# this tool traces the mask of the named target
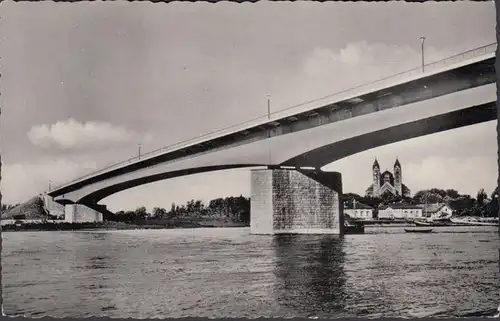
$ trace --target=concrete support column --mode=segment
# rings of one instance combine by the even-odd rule
[[[66,204],[65,207],[65,221],[69,223],[97,222],[103,222],[103,214],[82,204]]]
[[[319,170],[260,169],[251,171],[251,234],[343,234],[344,227],[343,216],[343,207],[340,198],[342,194],[342,185],[341,174],[337,172],[324,172]]]

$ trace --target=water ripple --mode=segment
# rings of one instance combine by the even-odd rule
[[[429,235],[410,235],[397,228],[372,228],[364,235],[349,235],[342,239],[330,236],[252,236],[247,229],[229,229],[218,229],[86,232],[2,233],[4,250],[2,254],[4,310],[7,315],[67,317],[84,317],[93,316],[146,318],[159,317],[291,317],[332,318],[356,316],[373,318],[386,317],[449,317],[494,315],[500,299],[497,229],[477,228],[472,232],[443,230]]]

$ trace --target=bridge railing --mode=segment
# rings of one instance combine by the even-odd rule
[[[470,50],[433,62],[424,65],[424,71],[422,71],[422,66],[417,67],[367,83],[353,87],[316,99],[308,101],[295,105],[270,113],[271,119],[269,119],[267,114],[227,127],[204,134],[163,147],[126,160],[111,164],[73,180],[60,185],[51,190],[59,189],[65,186],[108,171],[122,167],[129,164],[175,150],[229,134],[241,130],[264,124],[273,119],[277,119],[295,114],[300,112],[319,107],[318,105],[328,100],[331,102],[333,97],[338,101],[354,97],[361,92],[374,87],[374,86],[381,87],[418,75],[429,73],[457,63],[483,56],[495,52],[498,44],[496,42]],[[300,106],[303,110],[299,111]]]

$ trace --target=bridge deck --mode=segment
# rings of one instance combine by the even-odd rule
[[[217,148],[221,146],[228,145],[242,139],[247,140],[254,134],[265,132],[271,137],[272,129],[306,118],[315,117],[329,112],[347,109],[367,101],[386,96],[397,94],[404,85],[408,86],[428,78],[475,64],[490,60],[495,57],[496,43],[478,48],[435,62],[425,65],[425,71],[420,67],[416,68],[366,84],[352,88],[318,99],[284,109],[261,117],[201,136],[156,150],[138,157],[134,157],[124,161],[93,172],[66,183],[51,190],[51,194],[60,190],[64,190],[77,183],[126,168],[135,167],[143,167],[139,164],[146,164],[158,158],[158,161],[165,161],[165,155],[171,155],[167,159],[173,159]]]

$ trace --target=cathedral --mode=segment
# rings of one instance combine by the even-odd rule
[[[375,158],[372,169],[373,173],[373,182],[370,186],[366,191],[366,196],[375,197],[379,197],[386,193],[390,193],[395,196],[403,196],[410,197],[410,191],[402,182],[402,170],[401,165],[397,157],[394,166],[394,174],[387,170],[382,173],[380,171],[380,167],[378,162]]]

